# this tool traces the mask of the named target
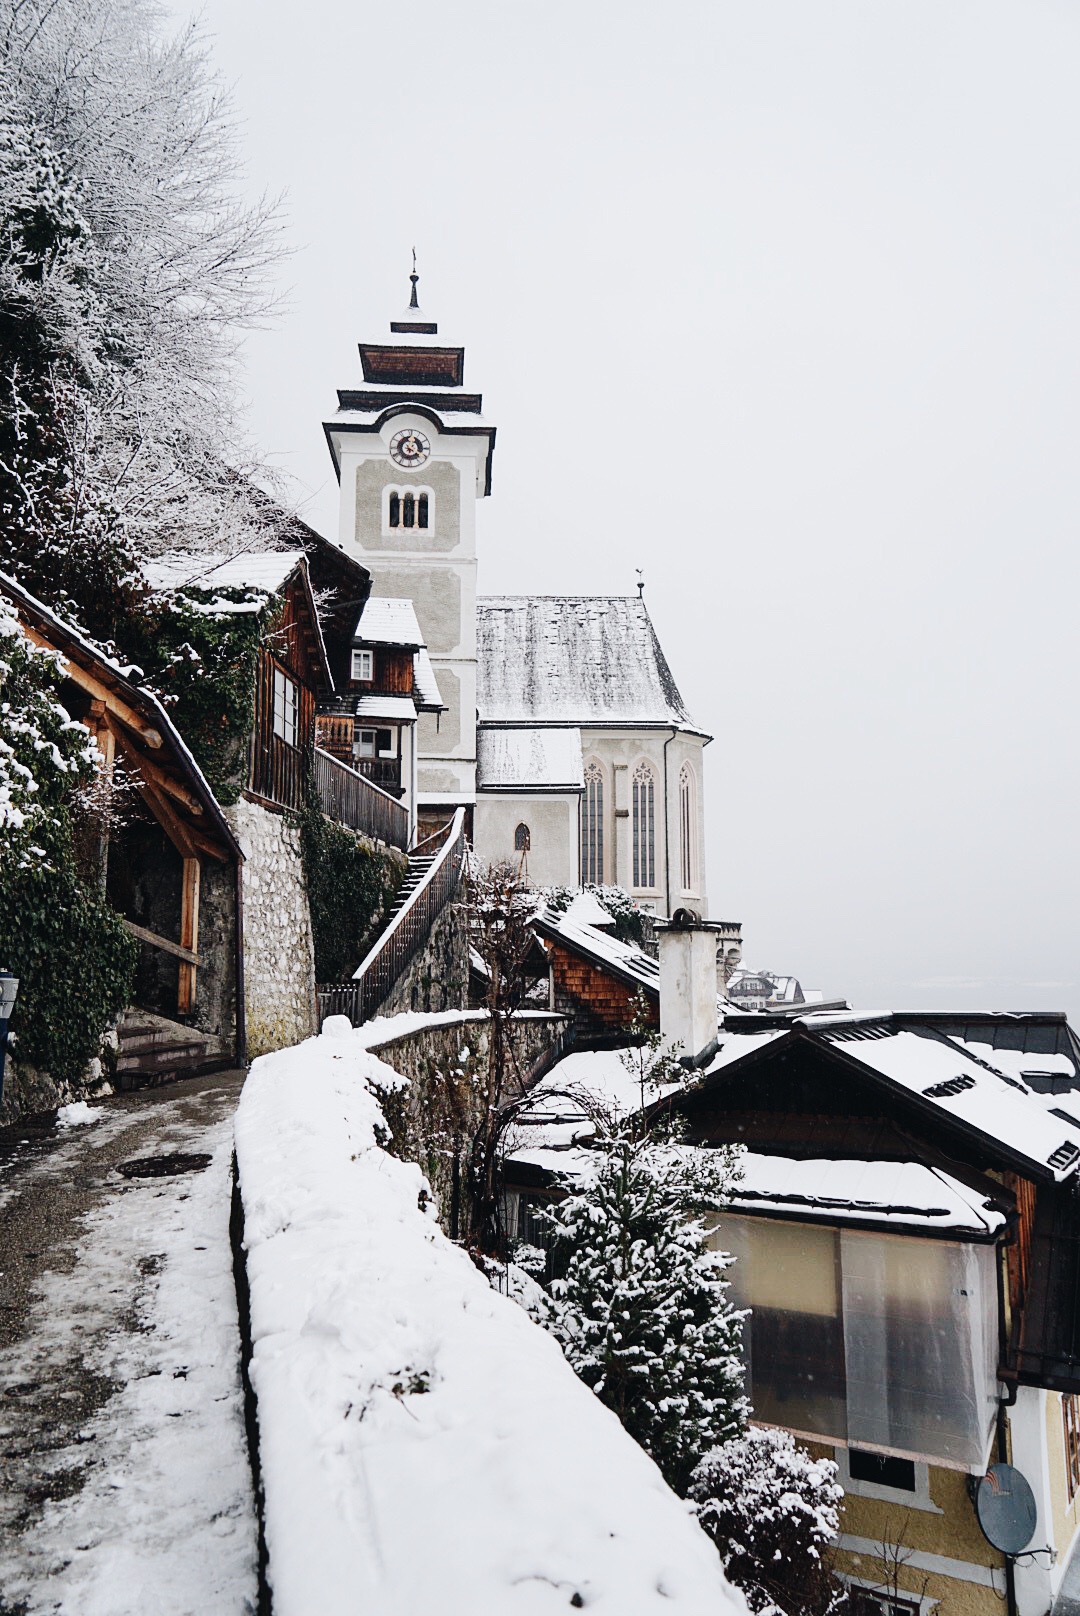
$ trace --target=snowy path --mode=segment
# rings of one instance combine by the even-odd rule
[[[72,1616],[241,1616],[255,1608],[256,1527],[244,1433],[235,1299],[228,1232],[233,1115],[241,1078],[227,1074],[104,1103],[95,1124],[0,1149],[0,1616],[58,1612]],[[164,1177],[124,1176],[122,1164],[177,1152],[194,1157],[186,1172]]]

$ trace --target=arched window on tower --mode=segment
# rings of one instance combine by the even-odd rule
[[[584,771],[585,789],[581,812],[581,879],[584,884],[602,884],[604,880],[604,791],[603,772],[597,762],[589,762]]]
[[[406,493],[402,499],[402,518],[401,525],[405,528],[410,529],[416,526],[416,500],[414,494]]]
[[[417,526],[422,529],[427,529],[429,524],[429,496],[425,493],[420,493],[417,499]]]
[[[694,776],[688,765],[684,764],[680,770],[679,779],[680,874],[682,889],[688,892],[694,890],[695,861],[694,854],[694,831],[696,818],[694,798]]]
[[[404,488],[399,486],[384,489],[384,531],[397,530],[430,530],[434,524],[434,496],[431,488]]]
[[[515,851],[519,853],[527,853],[531,848],[531,832],[529,826],[521,821],[516,828],[514,841]]]
[[[392,528],[398,528],[401,524],[401,502],[400,495],[395,491],[389,494],[388,519],[388,525]]]
[[[633,846],[633,884],[635,888],[655,888],[655,775],[650,765],[643,761],[636,768],[633,775],[632,822]]]

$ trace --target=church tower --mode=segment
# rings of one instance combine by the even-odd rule
[[[481,419],[481,395],[464,391],[464,349],[439,341],[438,326],[419,308],[414,260],[410,303],[404,314],[390,323],[389,341],[359,343],[364,387],[338,391],[338,411],[324,426],[340,485],[339,541],[343,549],[371,571],[373,596],[412,599],[433,665],[445,710],[420,715],[417,737],[417,801],[421,823],[442,823],[449,808],[476,801],[476,501],[490,493],[495,430]]]

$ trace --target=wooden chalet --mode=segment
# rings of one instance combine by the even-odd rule
[[[244,1057],[243,974],[238,895],[243,853],[203,774],[159,701],[84,639],[75,629],[8,577],[0,575],[0,591],[33,643],[58,653],[63,660],[62,705],[97,739],[104,777],[116,787],[113,812],[105,817],[97,860],[105,893],[141,946],[131,1023],[137,1033],[121,1046],[121,1060],[134,1069],[171,1069],[213,1060],[241,1061]]]

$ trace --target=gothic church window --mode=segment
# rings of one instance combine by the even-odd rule
[[[514,841],[515,851],[522,853],[528,852],[531,847],[531,832],[529,826],[521,821],[516,828]]]
[[[596,762],[590,762],[584,772],[585,791],[581,811],[581,881],[586,884],[602,884],[604,880],[604,786],[602,770]]]
[[[647,762],[641,762],[635,770],[633,777],[632,817],[633,839],[633,883],[635,888],[653,888],[655,884],[655,775]]]
[[[694,858],[693,833],[696,816],[694,806],[694,778],[689,766],[683,765],[679,777],[680,874],[682,890],[692,892],[694,885]]]

